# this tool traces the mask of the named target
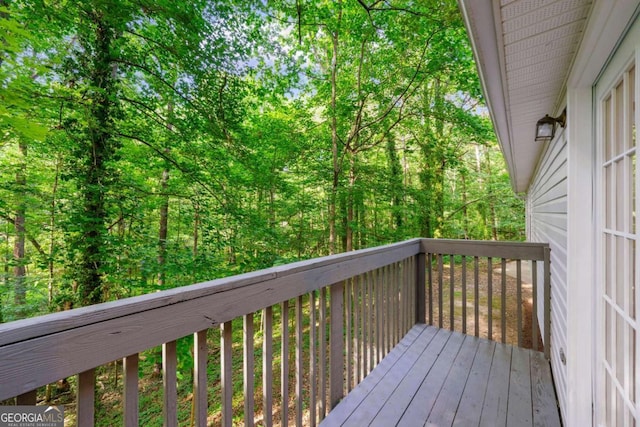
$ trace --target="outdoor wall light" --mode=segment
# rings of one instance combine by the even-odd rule
[[[538,141],[550,140],[554,138],[556,125],[557,124],[564,128],[566,119],[566,108],[560,116],[555,118],[551,117],[547,114],[537,122],[536,127],[536,133],[535,140]]]

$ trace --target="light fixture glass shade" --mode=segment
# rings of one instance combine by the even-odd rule
[[[545,117],[539,120],[536,125],[536,134],[535,139],[536,141],[543,140],[552,139],[555,133],[556,119],[552,118],[545,114]]]
[[[550,138],[553,136],[554,132],[554,124],[548,123],[544,123],[537,127],[537,133],[536,137],[539,138]]]

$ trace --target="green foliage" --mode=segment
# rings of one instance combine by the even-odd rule
[[[111,0],[47,3],[30,0],[0,1],[0,31],[3,47],[0,65],[0,314],[2,321],[165,289],[340,251],[372,246],[417,236],[523,240],[523,202],[514,197],[484,106],[470,48],[454,1],[335,2],[287,1],[259,3],[237,0],[225,2],[188,2]],[[15,266],[25,266],[26,301],[17,306]],[[20,234],[14,224],[16,216],[24,216],[25,255],[13,255]]]

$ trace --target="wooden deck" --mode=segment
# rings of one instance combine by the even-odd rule
[[[425,325],[415,325],[402,340],[358,386],[348,394],[323,422],[322,426],[485,426],[561,426],[549,364],[541,353]]]

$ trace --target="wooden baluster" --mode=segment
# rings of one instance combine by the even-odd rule
[[[222,410],[222,425],[225,427],[232,427],[233,421],[233,409],[232,405],[233,397],[233,379],[232,356],[232,347],[233,343],[232,330],[232,322],[228,321],[220,325],[221,331],[221,347],[220,351],[221,359],[221,386],[222,394],[221,398]]]
[[[207,370],[208,347],[207,342],[207,329],[194,333],[194,397],[194,415],[195,425],[199,427],[207,427],[208,403]]]
[[[517,276],[516,280],[517,282],[516,294],[517,306],[517,324],[518,342],[518,346],[521,347],[523,346],[523,335],[522,331],[523,327],[522,322],[522,307],[523,303],[522,294],[522,280],[521,261],[519,258],[516,262]]]
[[[501,268],[502,272],[501,277],[501,335],[502,343],[506,343],[506,312],[507,314],[506,305],[506,291],[507,279],[506,270],[507,266],[506,259],[502,257],[501,262]]]
[[[164,423],[165,427],[172,427],[177,426],[177,360],[176,341],[172,341],[162,345],[163,374],[164,404]]]
[[[295,310],[296,322],[295,332],[296,334],[296,353],[295,358],[296,368],[296,388],[295,392],[296,396],[296,401],[295,405],[296,411],[296,427],[302,427],[303,423],[303,378],[304,374],[303,361],[303,349],[304,345],[303,340],[303,296],[301,295],[296,298]]]
[[[489,340],[493,340],[492,326],[493,316],[493,275],[492,258],[488,256],[487,260],[488,272],[487,271],[488,277],[488,295],[487,299],[488,311],[488,330],[487,334]]]
[[[382,289],[380,277],[381,270],[377,269],[373,271],[374,279],[375,295],[376,301],[375,305],[376,311],[376,365],[379,363],[383,356],[383,332],[382,305],[383,307],[382,298]]]
[[[253,427],[254,423],[254,368],[255,364],[254,355],[254,317],[252,312],[244,316],[243,321],[243,358],[244,410],[244,425],[247,427]]]
[[[78,426],[89,427],[94,426],[95,384],[95,369],[91,369],[78,374],[78,386],[76,406],[76,417]]]
[[[426,275],[427,261],[428,257],[423,253],[419,253],[416,257],[415,270],[416,268],[416,291],[415,295],[416,300],[415,309],[415,323],[427,323],[426,302]],[[429,317],[433,316],[430,312]]]
[[[320,402],[319,413],[321,422],[327,414],[327,371],[326,367],[327,353],[327,339],[326,330],[327,326],[326,315],[326,301],[327,297],[326,292],[326,286],[320,289],[320,310],[319,314],[320,328],[319,336],[320,344],[319,372],[320,380]]]
[[[330,297],[331,297],[330,306],[331,313],[330,330],[330,338],[331,342],[330,347],[330,404],[332,409],[337,405],[344,395],[344,339],[343,335],[344,325],[344,282],[339,282],[331,286]]]
[[[124,425],[127,427],[137,427],[139,424],[139,391],[138,387],[139,369],[139,357],[137,353],[123,358],[124,389],[123,396],[123,411]]]
[[[467,261],[466,256],[462,256],[462,284],[461,282],[462,290],[462,333],[465,334],[467,333]]]
[[[317,371],[316,367],[317,361],[317,348],[316,344],[317,338],[316,330],[317,332],[316,303],[316,294],[313,290],[309,295],[310,317],[310,338],[309,351],[310,355],[309,378],[310,383],[309,390],[309,396],[310,400],[309,407],[310,415],[309,415],[311,427],[316,427],[317,388]]]
[[[438,272],[438,327],[441,328],[443,327],[443,258],[442,254],[437,254]]]
[[[367,353],[369,357],[369,369],[367,370],[367,374],[373,370],[375,359],[374,353],[376,344],[374,339],[375,333],[375,314],[373,304],[373,285],[374,277],[372,272],[367,272],[367,303],[369,307],[368,312],[367,310],[369,316],[367,320],[367,345],[368,343]]]
[[[281,423],[282,427],[287,427],[289,413],[288,409],[289,401],[289,322],[289,301],[284,301],[281,306],[281,387]]]
[[[353,282],[354,292],[353,302],[354,306],[354,330],[353,334],[354,340],[354,379],[357,384],[362,380],[362,329],[363,331],[362,325],[364,321],[362,315],[362,308],[361,285],[362,277],[360,276],[355,277]]]
[[[434,321],[433,308],[433,301],[434,297],[433,292],[433,254],[429,253],[426,257],[425,262],[427,270],[427,276],[426,278],[428,286],[428,324],[432,326]]]
[[[450,324],[450,330],[453,331],[455,330],[455,282],[454,273],[455,275],[454,266],[454,255],[449,255],[450,259],[449,266],[450,283],[449,290],[449,296],[450,300],[449,302]]]
[[[346,377],[347,390],[351,391],[353,387],[354,375],[353,377],[354,356],[353,345],[354,347],[353,328],[353,294],[355,278],[347,279],[345,291],[346,298],[345,305],[345,317],[346,322],[345,333],[346,359]]]
[[[474,330],[475,336],[479,338],[479,311],[480,307],[479,300],[479,257],[475,256],[474,259]]]
[[[268,306],[263,311],[264,324],[263,339],[263,411],[264,427],[273,427],[273,367],[272,363],[273,357],[273,306]]]
[[[537,261],[533,260],[531,268],[532,278],[532,297],[533,301],[532,306],[531,320],[532,328],[532,349],[539,350],[538,325],[537,309],[538,301],[538,288],[537,265]]]

